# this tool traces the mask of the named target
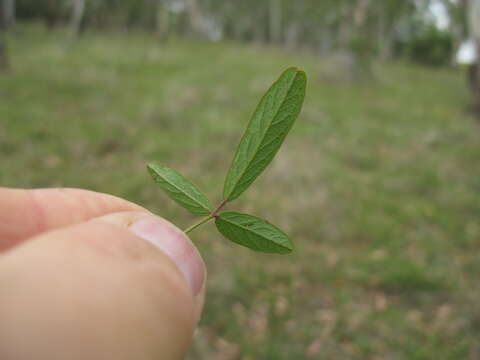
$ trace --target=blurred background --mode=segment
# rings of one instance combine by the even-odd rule
[[[0,185],[15,187],[82,187],[123,197],[147,207],[184,228],[195,219],[164,196],[147,175],[144,163],[155,160],[172,167],[192,178],[214,201],[220,200],[223,179],[243,130],[261,95],[286,67],[293,65],[306,70],[309,80],[305,107],[287,142],[265,174],[234,204],[236,209],[268,219],[289,233],[297,246],[294,255],[276,256],[257,254],[224,241],[210,224],[192,233],[209,267],[208,301],[190,358],[211,360],[308,359],[480,359],[480,221],[480,149],[479,145],[480,73],[477,69],[476,44],[480,42],[480,3],[476,0],[142,0],[1,0],[0,63]]]

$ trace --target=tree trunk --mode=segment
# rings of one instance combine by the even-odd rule
[[[352,27],[351,15],[348,7],[344,6],[338,10],[338,19],[339,19],[337,32],[337,42],[338,46],[341,50],[345,51],[349,50],[350,40],[352,32]]]
[[[300,27],[297,23],[294,22],[290,23],[285,32],[285,45],[287,49],[292,50],[299,48],[300,36]]]
[[[170,13],[169,9],[165,5],[164,0],[157,0],[156,23],[156,32],[157,36],[160,41],[164,41],[168,40],[169,35],[170,31]]]
[[[9,67],[9,63],[8,58],[6,45],[5,40],[4,31],[1,27],[0,30],[0,72],[5,72]]]
[[[467,75],[469,84],[472,92],[473,100],[473,108],[476,113],[480,116],[480,60],[478,59],[478,55],[480,47],[480,43],[476,42],[477,61],[469,66],[469,70]]]
[[[255,43],[259,44],[263,44],[266,42],[265,29],[262,23],[257,21],[254,26],[253,31],[253,39]]]
[[[3,25],[5,28],[9,28],[14,26],[15,24],[15,17],[16,19],[15,10],[15,0],[3,0],[2,3],[2,11],[1,9],[3,19],[2,20]]]
[[[300,48],[302,44],[302,35],[304,23],[305,13],[305,2],[299,2],[295,3],[293,8],[284,8],[284,12],[288,12],[290,21],[288,25],[289,26],[285,26],[284,35],[284,42],[287,49],[294,50]]]
[[[394,24],[388,23],[387,16],[385,7],[381,7],[377,16],[377,31],[378,39],[377,43],[378,51],[378,56],[379,60],[384,61],[388,60],[392,58],[394,37]]]
[[[206,35],[206,26],[205,21],[201,12],[200,11],[197,0],[186,0],[186,5],[188,16],[189,23],[191,32],[195,35],[202,37]]]
[[[46,0],[45,7],[44,19],[47,27],[50,30],[55,28],[57,24],[58,20],[58,16],[57,11],[58,13],[57,5],[58,7],[58,1],[56,0]]]
[[[6,16],[5,10],[8,10],[8,6],[6,6],[6,0],[0,0],[0,72],[5,72],[9,68],[9,64],[6,44],[5,33],[8,26],[8,16]]]
[[[355,27],[359,28],[363,27],[366,21],[367,17],[368,9],[370,4],[370,0],[357,0],[356,9],[355,7],[354,16],[354,21]]]
[[[480,0],[470,0],[468,8],[469,24],[469,28],[471,37],[475,40],[476,46],[476,62],[471,67],[469,74],[469,80],[473,94],[474,110],[480,114]]]
[[[282,0],[269,0],[269,28],[270,42],[277,44],[281,42],[282,36]]]
[[[355,77],[360,80],[371,79],[373,75],[372,70],[372,41],[369,35],[367,27],[367,22],[370,8],[371,0],[357,0],[353,15],[353,24],[354,22],[353,32],[350,37],[350,47],[355,56]]]
[[[78,37],[81,33],[83,28],[82,24],[85,11],[85,0],[73,0],[72,14],[71,19],[71,27],[73,36]]]

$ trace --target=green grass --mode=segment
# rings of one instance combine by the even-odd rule
[[[284,68],[293,64],[306,70],[309,77],[308,94],[304,111],[275,162],[234,207],[267,218],[293,236],[297,251],[291,256],[260,255],[223,241],[210,225],[191,234],[209,266],[208,302],[190,359],[252,360],[333,359],[475,359],[480,357],[480,242],[480,168],[479,123],[465,112],[469,99],[461,72],[393,64],[378,66],[375,81],[354,84],[343,81],[327,81],[322,74],[322,61],[307,54],[287,54],[279,50],[231,43],[194,43],[180,38],[163,45],[144,34],[88,34],[78,41],[72,41],[60,31],[48,33],[36,27],[21,27],[9,41],[13,66],[11,74],[0,76],[0,185],[18,187],[83,187],[117,195],[139,203],[185,228],[195,220],[162,194],[148,176],[144,163],[154,160],[176,168],[194,180],[213,200],[220,200],[224,175],[247,121],[261,95]]]

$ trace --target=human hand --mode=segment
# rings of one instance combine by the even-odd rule
[[[192,334],[203,307],[206,274],[203,262],[196,249],[183,233],[171,224],[136,205],[109,195],[74,189],[15,190],[0,188],[0,359],[5,360],[76,360],[161,360],[182,359],[191,341]]]

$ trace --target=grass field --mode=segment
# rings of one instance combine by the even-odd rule
[[[145,162],[155,160],[176,168],[190,177],[215,200],[220,200],[223,179],[238,140],[259,97],[286,66],[295,65],[306,70],[309,77],[308,95],[304,110],[289,139],[270,168],[234,207],[270,220],[292,235],[297,251],[289,256],[260,255],[223,241],[211,224],[191,234],[208,263],[210,276],[206,309],[190,358],[205,360],[389,359],[480,359],[480,124],[465,111],[469,99],[461,72],[448,69],[429,69],[400,64],[378,66],[375,81],[354,84],[343,81],[328,81],[320,75],[323,62],[307,54],[286,54],[279,50],[231,43],[195,43],[179,39],[163,45],[143,34],[88,34],[78,41],[69,40],[61,31],[49,33],[35,27],[25,27],[9,38],[13,67],[11,74],[0,76],[0,185],[16,187],[83,187],[120,196],[139,203],[185,228],[195,220],[161,193],[145,172]]]

